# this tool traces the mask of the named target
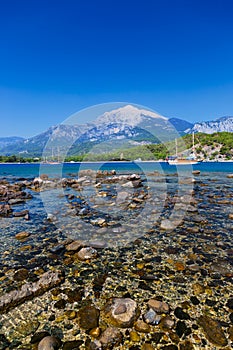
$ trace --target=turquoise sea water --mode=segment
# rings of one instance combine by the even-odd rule
[[[229,173],[233,172],[233,162],[204,162],[191,166],[187,166],[181,165],[177,167],[174,165],[169,165],[165,162],[157,163],[159,162],[117,162],[89,163],[83,162],[81,163],[48,164],[0,164],[0,177],[18,177],[33,178],[37,176],[41,173],[45,173],[51,176],[68,176],[77,173],[79,169],[110,170],[115,169],[118,173],[133,172],[143,173],[153,171],[158,171],[166,173],[173,173],[188,170],[199,170],[202,172],[220,172]]]

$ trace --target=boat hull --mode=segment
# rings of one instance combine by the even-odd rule
[[[168,160],[168,164],[171,165],[194,165],[199,163],[198,161],[194,160]]]

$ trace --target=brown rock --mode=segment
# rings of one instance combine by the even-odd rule
[[[181,262],[178,261],[174,263],[174,266],[177,271],[184,271],[185,269],[185,265]]]
[[[98,309],[97,310],[94,306],[88,305],[90,306],[85,306],[81,308],[78,312],[79,324],[81,328],[88,330],[98,327],[99,321],[99,317],[100,313]]]
[[[15,272],[14,276],[14,280],[18,281],[22,281],[26,279],[27,278],[29,273],[27,269],[23,268]]]
[[[15,217],[23,217],[29,214],[29,211],[28,210],[24,210],[19,212],[14,212],[13,215]]]
[[[226,346],[227,344],[227,340],[225,335],[218,321],[215,320],[208,316],[203,316],[205,315],[201,316],[200,316],[198,320],[198,324],[202,327],[205,334],[208,340],[213,344],[217,346]]]
[[[155,349],[152,345],[148,343],[144,343],[141,348],[143,350],[154,350]]]
[[[142,320],[137,320],[134,325],[135,330],[139,332],[146,333],[150,333],[151,329],[150,325],[146,323]]]
[[[97,251],[94,249],[90,247],[86,247],[82,248],[79,252],[78,250],[77,257],[78,259],[83,261],[95,258],[97,257]]]
[[[29,233],[25,231],[21,231],[23,232],[19,232],[19,233],[15,235],[15,238],[18,240],[22,240],[30,236],[30,233]]]
[[[150,299],[148,302],[148,306],[154,310],[155,312],[160,313],[169,313],[169,305],[167,303],[154,299]]]
[[[174,327],[175,323],[175,321],[169,316],[167,316],[163,318],[162,319],[160,323],[160,326],[162,330],[172,329]]]
[[[66,248],[67,251],[76,251],[83,247],[83,242],[79,240],[75,240],[77,241],[74,241],[67,245]]]
[[[133,300],[129,298],[112,298],[106,303],[102,312],[103,319],[104,318],[105,318],[107,322],[114,326],[122,328],[132,327],[134,322],[135,322],[138,317],[140,313],[136,302]]]
[[[113,327],[109,327],[104,331],[99,339],[102,345],[103,349],[111,349],[117,346],[122,342],[122,338],[123,338],[121,333],[118,329]]]

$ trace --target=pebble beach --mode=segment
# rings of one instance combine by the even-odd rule
[[[231,172],[204,172],[197,169],[188,173],[152,171],[143,174],[132,172],[121,174],[118,170],[98,171],[88,169],[66,177],[59,178],[44,174],[32,178],[2,176],[0,183],[0,349],[96,349],[146,350],[154,349],[175,350],[204,349],[233,349],[233,247],[232,243],[233,221],[233,176]]]

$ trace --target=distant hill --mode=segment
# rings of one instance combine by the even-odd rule
[[[91,161],[100,161],[117,160],[121,159],[122,154],[126,160],[133,160],[137,159],[146,160],[165,160],[170,155],[174,155],[176,151],[175,142],[171,141],[159,144],[150,144],[132,147],[133,148],[122,148],[113,152],[109,149],[109,153],[95,154],[91,152],[85,155],[84,159]],[[199,133],[195,135],[195,153],[198,160],[211,161],[220,161],[233,160],[233,133],[222,132],[211,134],[207,134]],[[186,134],[177,140],[177,149],[180,156],[185,156],[192,148],[192,134]],[[79,156],[71,156],[66,159],[69,161],[80,161]]]

